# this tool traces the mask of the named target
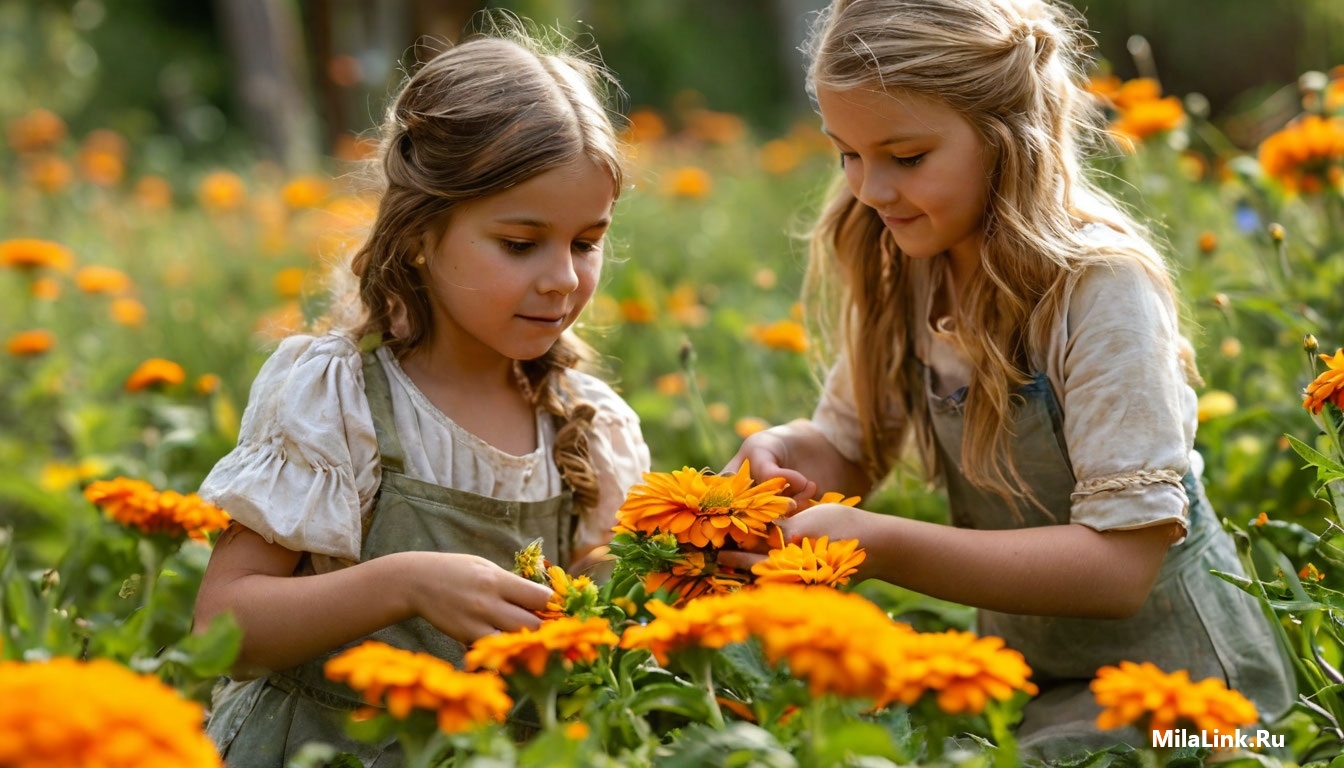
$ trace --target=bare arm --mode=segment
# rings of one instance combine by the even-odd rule
[[[1100,532],[1077,523],[1008,530],[963,529],[829,504],[815,506],[781,522],[787,538],[857,538],[868,554],[857,578],[876,578],[938,598],[999,612],[1089,618],[1124,618],[1138,611],[1150,592],[1170,544],[1181,531],[1175,523],[1131,530]],[[759,556],[722,553],[719,561],[742,567]]]
[[[261,536],[236,522],[217,541],[198,594],[194,618],[197,629],[205,627],[216,614],[231,612],[243,630],[243,642],[234,671],[243,676],[255,676],[269,670],[287,668],[371,632],[414,616],[422,616],[443,633],[465,643],[495,631],[538,626],[539,620],[530,612],[544,607],[551,590],[513,574],[484,559],[470,555],[423,552],[403,552],[377,558],[334,572],[302,577],[292,576],[302,554],[265,541]]]
[[[788,494],[797,499],[813,499],[822,492],[833,491],[862,496],[870,490],[872,483],[862,468],[842,456],[810,420],[800,419],[750,435],[743,443],[736,454],[724,468],[725,473],[738,471],[744,460],[749,460],[752,476],[756,481],[783,476],[789,483]]]

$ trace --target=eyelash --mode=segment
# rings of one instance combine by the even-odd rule
[[[502,239],[501,242],[504,249],[514,255],[523,255],[527,253],[535,247],[536,243],[532,241],[526,241]],[[575,241],[574,248],[583,253],[593,253],[601,249],[600,241],[595,242],[581,241]]]
[[[914,167],[918,166],[925,156],[925,152],[908,156],[892,156],[891,160],[904,167]],[[839,155],[841,168],[845,167],[848,160],[858,157],[857,153],[841,152]]]

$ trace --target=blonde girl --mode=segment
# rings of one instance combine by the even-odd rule
[[[948,493],[951,527],[835,505],[814,505],[784,523],[788,536],[857,537],[868,553],[864,575],[979,608],[978,627],[1025,653],[1040,689],[1020,725],[1022,746],[1049,759],[1120,742],[1148,743],[1138,731],[1097,731],[1089,683],[1100,666],[1127,659],[1222,680],[1251,697],[1267,720],[1285,712],[1294,695],[1283,657],[1256,601],[1208,572],[1242,570],[1201,487],[1191,349],[1178,328],[1177,297],[1164,263],[1139,224],[1089,179],[1082,159],[1099,134],[1097,116],[1085,90],[1083,21],[1064,4],[1036,0],[836,0],[822,13],[809,44],[810,88],[843,172],[813,232],[810,274],[814,297],[831,298],[838,353],[813,416],[748,437],[727,470],[749,458],[754,475],[786,477],[799,500],[813,499],[818,489],[864,494],[881,481],[908,447]]]
[[[199,493],[230,512],[236,522],[218,540],[198,595],[195,618],[200,627],[222,612],[232,614],[244,632],[234,678],[217,689],[209,730],[230,766],[283,766],[308,741],[328,742],[374,766],[401,764],[395,745],[357,743],[344,735],[344,720],[361,703],[353,692],[324,679],[321,665],[331,654],[370,637],[460,663],[465,644],[489,633],[536,627],[550,590],[509,572],[514,553],[539,536],[548,559],[576,571],[608,538],[625,491],[650,465],[636,415],[605,383],[576,369],[586,349],[569,330],[596,289],[603,261],[604,239],[623,180],[615,132],[601,97],[604,74],[586,58],[548,52],[516,32],[471,39],[434,56],[411,75],[387,112],[379,154],[384,189],[370,235],[352,262],[362,316],[342,332],[287,338],[267,361],[254,382],[238,446],[215,466]]]

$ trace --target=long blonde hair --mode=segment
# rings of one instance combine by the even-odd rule
[[[547,171],[585,157],[610,172],[617,195],[625,183],[617,133],[605,102],[620,89],[596,59],[566,51],[557,36],[540,37],[514,17],[488,17],[492,30],[445,49],[413,71],[387,110],[376,160],[380,203],[366,241],[354,256],[350,269],[357,280],[358,314],[349,331],[357,340],[373,334],[400,357],[427,342],[433,320],[425,280],[413,261],[426,237],[440,236],[455,208],[463,203],[496,194]],[[595,412],[593,405],[561,397],[559,371],[576,366],[592,355],[589,347],[569,331],[541,357],[520,363],[532,401],[562,420],[553,451],[557,465],[581,505],[591,508],[597,501],[598,486],[586,439]]]
[[[1079,16],[1069,7],[1044,0],[836,0],[819,17],[808,42],[809,88],[856,89],[914,94],[942,102],[968,119],[995,160],[983,226],[982,268],[965,289],[954,314],[960,338],[973,370],[967,390],[961,464],[969,481],[1002,497],[1016,509],[1018,499],[1034,500],[1007,452],[1015,391],[1031,378],[1032,356],[1045,350],[1070,279],[1090,264],[1136,259],[1166,291],[1175,294],[1161,257],[1148,243],[1148,233],[1085,174],[1084,155],[1102,140],[1100,114],[1084,89],[1088,39]],[[911,269],[882,220],[838,179],[812,232],[807,297],[851,362],[867,470],[874,483],[884,477],[899,453],[912,439],[930,479],[940,471],[936,447],[922,391],[910,380],[913,328]],[[1101,248],[1083,241],[1078,230],[1088,222],[1099,222],[1127,235],[1123,249]],[[886,428],[882,416],[893,405],[907,414],[898,433]]]

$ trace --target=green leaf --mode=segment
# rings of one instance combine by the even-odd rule
[[[1286,435],[1288,441],[1295,451],[1312,466],[1317,467],[1318,480],[1322,482],[1344,478],[1344,464],[1341,464],[1292,435]]]
[[[657,683],[639,688],[626,705],[637,714],[645,714],[652,711],[670,712],[698,722],[703,722],[709,719],[710,714],[704,691],[680,683]]]
[[[735,722],[720,730],[697,724],[687,727],[678,739],[669,746],[669,752],[655,763],[659,768],[780,768],[798,768],[798,760],[767,731],[754,724]]]

